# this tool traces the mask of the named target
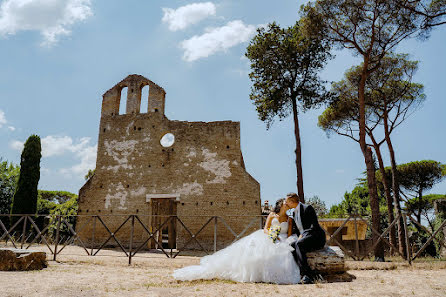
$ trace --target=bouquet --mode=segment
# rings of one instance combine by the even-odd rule
[[[276,242],[280,233],[281,227],[280,225],[274,225],[269,228],[268,236],[273,242],[274,243]]]

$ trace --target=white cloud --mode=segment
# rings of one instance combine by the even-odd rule
[[[0,111],[0,128],[2,128],[2,126],[7,124],[9,122],[6,119],[5,113],[1,110]],[[12,126],[8,126],[7,128],[11,131],[15,131],[16,129],[16,128]]]
[[[45,167],[41,167],[40,169],[40,173],[43,175],[50,175],[51,171],[51,170]]]
[[[95,169],[97,145],[90,145],[90,138],[86,137],[80,139],[75,143],[72,138],[68,136],[51,136],[51,135],[41,139],[42,149],[42,155],[44,158],[63,155],[70,153],[74,154],[74,157],[79,160],[79,163],[71,167],[61,169],[60,172],[66,175],[72,175],[82,177],[87,173],[89,169]],[[10,147],[18,151],[23,149],[24,142],[16,140],[10,143]]]
[[[71,26],[78,22],[85,20],[92,15],[91,4],[91,0],[5,0],[1,3],[0,10],[0,36],[13,35],[20,31],[39,31],[44,40],[41,44],[49,46],[56,44],[60,36],[69,35]]]
[[[5,114],[1,109],[0,112],[0,128],[7,123],[6,116],[5,118]]]
[[[216,13],[216,6],[211,2],[205,2],[201,3],[194,3],[183,6],[176,9],[168,8],[162,8],[164,14],[161,22],[168,24],[169,30],[173,31],[182,30],[191,25],[197,23],[206,18],[210,16],[214,16]]]
[[[228,23],[224,26],[216,28],[210,29],[205,33],[201,35],[196,35],[189,39],[182,42],[181,46],[184,50],[183,60],[190,62],[213,55],[217,52],[226,50],[241,43],[248,41],[255,34],[256,26],[252,25],[245,25],[241,20],[236,20]]]
[[[15,140],[11,142],[10,143],[10,147],[15,150],[20,151],[22,151],[23,150],[24,142],[19,141]]]
[[[45,157],[55,156],[64,154],[67,150],[72,152],[74,151],[73,142],[72,138],[67,136],[62,137],[54,136],[48,136],[44,138],[43,138],[41,142],[42,144],[42,156]]]
[[[90,169],[94,169],[96,165],[97,145],[93,146],[87,146],[75,154],[80,158],[80,163],[68,169],[72,172],[77,176],[80,176],[84,177]]]

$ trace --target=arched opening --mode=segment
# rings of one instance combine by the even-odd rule
[[[149,87],[150,86],[146,85],[142,87],[141,92],[141,100],[140,113],[147,113],[148,111],[148,101],[149,91]]]
[[[127,99],[128,87],[124,87],[123,89],[122,87],[121,94],[120,102],[119,113],[120,115],[125,114],[126,114],[126,107]]]

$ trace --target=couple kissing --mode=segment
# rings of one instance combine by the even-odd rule
[[[244,237],[225,248],[211,255],[201,258],[200,265],[188,266],[174,271],[173,276],[176,280],[185,281],[200,279],[225,279],[240,282],[258,282],[282,284],[313,283],[315,277],[314,273],[310,268],[307,261],[306,253],[323,248],[325,244],[325,234],[318,222],[314,207],[301,203],[297,194],[289,193],[286,198],[279,199],[276,203],[275,207],[268,217],[264,229],[256,231]]]
[[[312,283],[315,277],[314,273],[310,268],[307,261],[306,253],[323,248],[326,241],[325,233],[318,223],[318,219],[314,208],[310,205],[301,203],[297,194],[293,193],[288,193],[286,199],[279,199],[276,203],[274,210],[269,215],[264,229],[265,233],[270,233],[271,228],[275,219],[281,224],[281,231],[279,234],[278,239],[287,243],[293,247],[292,255],[299,268],[301,277],[300,282],[305,284]]]

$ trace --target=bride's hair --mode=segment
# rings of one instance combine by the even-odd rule
[[[273,212],[277,214],[279,213],[282,206],[285,200],[286,199],[282,198],[278,200],[277,199],[275,206],[273,210]]]

